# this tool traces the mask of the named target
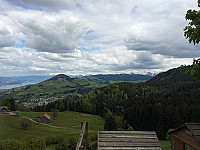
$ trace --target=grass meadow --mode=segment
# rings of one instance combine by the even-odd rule
[[[89,139],[97,135],[97,131],[99,130],[103,130],[104,121],[101,117],[94,115],[80,113],[74,112],[59,112],[58,114],[58,118],[55,120],[49,123],[48,124],[59,127],[62,127],[60,128],[55,128],[39,124],[33,123],[31,128],[27,130],[22,130],[19,125],[19,122],[20,116],[12,116],[0,114],[0,140],[7,139],[7,138],[14,139],[22,140],[31,137],[52,137],[61,136],[65,138],[73,137],[78,140],[79,135],[81,130],[80,125],[81,125],[81,121],[88,121],[89,127]],[[34,112],[22,112],[21,115],[29,117],[33,119],[34,120],[36,120],[36,116],[39,114],[43,114],[44,113]],[[51,113],[46,113],[49,114],[51,117]]]

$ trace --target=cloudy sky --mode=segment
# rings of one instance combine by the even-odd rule
[[[191,64],[194,58],[200,57],[200,45],[189,44],[187,39],[183,35],[183,29],[188,23],[185,19],[185,14],[188,9],[197,9],[197,0],[0,0],[0,76],[43,75],[63,73],[70,75],[87,74],[130,73],[143,73],[152,72],[156,73],[180,66],[182,64]]]

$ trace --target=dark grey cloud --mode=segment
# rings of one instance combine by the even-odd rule
[[[200,56],[200,45],[194,45],[190,43],[188,43],[188,41],[181,36],[183,38],[179,38],[179,36],[178,35],[173,37],[172,40],[170,37],[166,39],[161,39],[164,33],[159,36],[157,36],[157,41],[152,41],[144,39],[138,39],[138,37],[134,37],[132,36],[127,40],[125,42],[126,47],[130,50],[143,51],[147,51],[151,52],[155,54],[160,54],[168,56],[171,56],[179,58],[191,58],[195,57]],[[151,38],[150,36],[149,38]]]
[[[5,47],[7,47],[14,46],[15,42],[15,39],[13,35],[6,27],[4,23],[0,21],[0,48]]]
[[[72,0],[73,1],[69,0],[4,0],[6,1],[17,6],[22,7],[26,9],[37,9],[41,10],[45,9],[47,10],[51,9],[55,10],[68,9],[72,9],[75,5],[76,7],[76,2]]]

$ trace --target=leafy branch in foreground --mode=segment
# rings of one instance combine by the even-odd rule
[[[198,10],[190,10],[192,9],[188,10],[186,15],[185,18],[185,19],[191,21],[187,24],[189,25],[185,27],[184,30],[184,36],[189,39],[190,44],[192,41],[194,44],[194,45],[199,43],[200,39],[200,10],[196,11]],[[198,7],[200,7],[200,0],[198,0]]]
[[[200,40],[200,10],[190,10],[192,9],[188,10],[186,14],[185,19],[190,21],[186,27],[184,29],[184,36],[189,39],[189,43],[193,42],[194,46],[195,44],[199,44]],[[193,64],[192,66],[188,66],[182,65],[180,71],[185,73],[190,76],[198,80],[200,80],[200,57],[199,59],[195,59],[193,60]],[[198,0],[198,7],[200,7],[200,0]]]
[[[193,63],[193,65],[191,66],[182,65],[180,69],[181,72],[183,72],[192,77],[195,79],[200,80],[200,58],[196,60],[194,58]]]

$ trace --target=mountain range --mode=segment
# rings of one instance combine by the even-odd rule
[[[42,82],[53,77],[52,75],[31,75],[29,76],[22,76],[4,77],[0,77],[0,89],[10,89],[22,86],[31,85]],[[104,74],[96,75],[85,75],[87,76],[80,75],[76,76],[72,75],[68,76],[71,78],[82,78],[93,77],[107,81],[144,81],[148,80],[154,76],[156,74],[150,74],[150,73],[146,75],[138,74],[130,73],[132,74],[112,74],[102,75]]]

